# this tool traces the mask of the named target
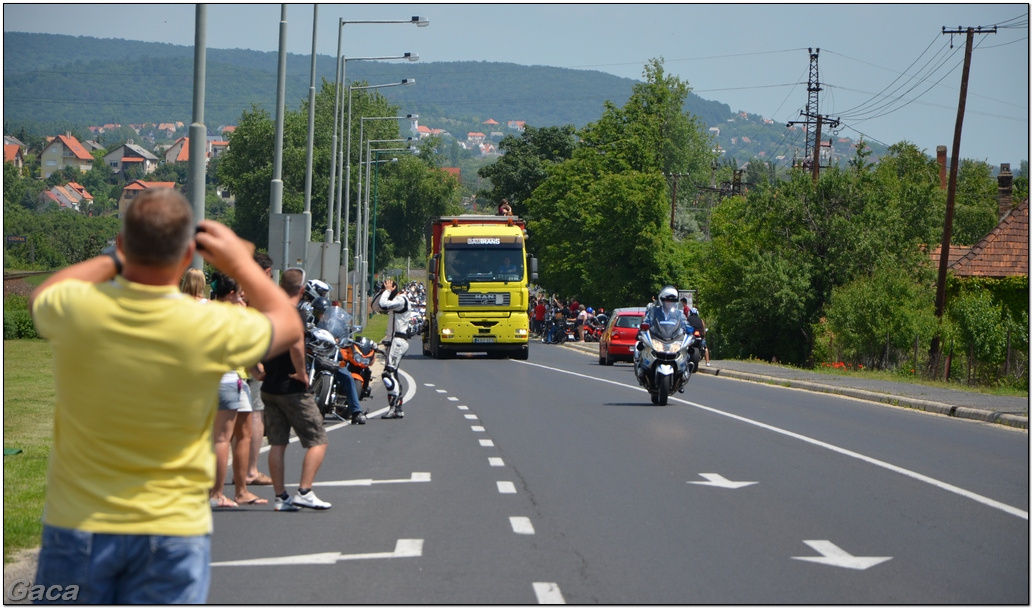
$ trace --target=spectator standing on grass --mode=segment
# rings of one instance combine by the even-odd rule
[[[48,588],[78,586],[78,602],[98,604],[139,603],[205,603],[210,580],[210,536],[213,521],[207,499],[214,472],[211,435],[220,376],[229,368],[252,365],[265,355],[281,353],[303,335],[291,302],[268,282],[251,258],[253,246],[219,223],[204,219],[196,226],[189,202],[171,189],[152,189],[139,194],[126,210],[115,248],[53,274],[31,294],[30,304],[38,331],[51,342],[57,391],[54,412],[54,439],[47,475],[42,541],[34,584]],[[178,290],[181,278],[193,259],[196,250],[213,267],[236,277],[250,294],[255,308],[202,305]]]
[[[299,336],[288,352],[263,361],[265,376],[262,386],[262,398],[265,404],[265,425],[270,447],[268,459],[269,471],[275,495],[275,511],[297,511],[302,507],[320,510],[331,509],[331,504],[318,498],[311,487],[325,456],[328,441],[323,422],[323,417],[309,389],[309,380],[305,366],[304,336]],[[303,458],[299,486],[293,497],[288,494],[285,487],[285,452],[292,428],[306,452]],[[280,286],[295,308],[300,301],[305,280],[302,269],[290,268],[281,274]]]
[[[272,480],[268,475],[259,471],[258,462],[265,434],[264,421],[264,403],[261,398],[261,386],[264,375],[264,368],[260,362],[251,372],[248,381],[252,405],[251,426],[251,444],[249,454],[246,481],[248,485],[272,485]],[[267,253],[257,252],[253,256],[272,284],[272,271],[273,261]],[[252,306],[249,300],[248,306]]]

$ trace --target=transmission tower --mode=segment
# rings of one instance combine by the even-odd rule
[[[821,133],[823,124],[831,129],[839,127],[839,119],[830,119],[826,116],[819,114],[818,93],[822,90],[819,81],[818,59],[820,48],[808,48],[810,60],[808,82],[808,99],[806,109],[799,113],[806,119],[802,121],[788,121],[787,127],[797,124],[804,124],[807,134],[804,159],[801,165],[806,169],[811,169],[816,182],[820,166]]]

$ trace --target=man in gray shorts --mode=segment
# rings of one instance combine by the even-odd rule
[[[304,337],[283,355],[264,361],[265,375],[261,392],[265,408],[264,412],[266,433],[270,444],[268,462],[275,495],[275,511],[296,511],[302,507],[320,510],[330,509],[331,504],[318,498],[311,489],[316,474],[324,458],[328,440],[323,424],[323,418],[308,387],[309,381],[305,366]],[[306,451],[303,461],[301,477],[297,492],[291,497],[286,491],[284,482],[285,452],[291,428],[295,431],[302,446]],[[304,272],[299,269],[288,269],[282,274],[280,285],[295,305],[299,302],[304,281]]]

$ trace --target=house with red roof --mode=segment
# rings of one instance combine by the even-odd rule
[[[41,198],[45,201],[51,201],[57,204],[60,208],[75,211],[80,211],[92,204],[94,200],[91,194],[81,185],[75,182],[69,182],[68,184],[55,186],[41,194]]]
[[[76,167],[82,174],[92,169],[94,159],[85,148],[69,131],[65,134],[54,137],[44,148],[40,155],[41,168],[43,177],[47,178],[54,173],[62,170],[66,167]]]
[[[140,193],[146,190],[156,188],[165,188],[176,189],[176,182],[150,182],[142,180],[134,180],[128,184],[124,188],[118,202],[118,214],[121,219],[129,203]]]
[[[22,146],[15,144],[8,144],[4,143],[4,162],[13,164],[17,168],[20,175],[24,167],[24,154]]]

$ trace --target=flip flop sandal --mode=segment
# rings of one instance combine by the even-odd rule
[[[236,499],[236,502],[241,505],[267,505],[269,500],[256,496],[249,500]]]

